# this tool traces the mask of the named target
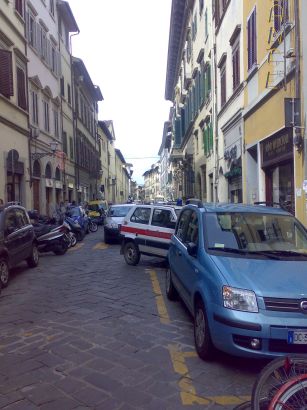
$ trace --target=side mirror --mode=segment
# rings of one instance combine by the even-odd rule
[[[197,254],[198,247],[195,243],[191,242],[189,243],[188,243],[187,247],[187,251],[189,255],[195,257]]]

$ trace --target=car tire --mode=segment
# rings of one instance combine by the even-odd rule
[[[26,261],[27,261],[28,266],[33,268],[34,267],[38,266],[39,260],[39,254],[38,249],[36,244],[33,244],[32,247],[30,258],[29,256]]]
[[[6,287],[8,284],[10,276],[8,261],[4,257],[0,257],[0,281],[1,283],[0,288],[2,287]]]
[[[203,301],[199,299],[195,304],[194,323],[194,337],[195,347],[198,354],[200,358],[204,360],[208,360],[213,359],[215,350],[214,346],[211,339],[210,331],[206,312]]]
[[[124,245],[123,252],[125,260],[128,265],[130,265],[134,266],[138,264],[140,260],[140,257],[141,255],[138,247],[134,242],[130,241]]]
[[[176,289],[174,286],[172,279],[172,273],[170,268],[168,268],[166,272],[166,295],[168,299],[172,301],[177,300],[178,296],[178,294]]]

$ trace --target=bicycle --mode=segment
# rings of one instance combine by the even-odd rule
[[[264,367],[255,382],[253,388],[251,402],[251,409],[256,410],[290,410],[303,409],[307,410],[307,355],[298,355],[292,354],[286,356],[277,358]]]

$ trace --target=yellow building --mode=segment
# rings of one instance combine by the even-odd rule
[[[279,203],[285,208],[296,215],[301,221],[306,222],[305,195],[303,189],[303,150],[301,134],[300,111],[300,80],[299,75],[300,53],[296,51],[298,31],[299,2],[295,1],[273,0],[244,0],[243,20],[244,36],[244,68],[245,86],[244,99],[244,132],[243,191],[243,201],[248,203],[265,202],[270,204]]]
[[[28,111],[27,84],[27,70],[26,41],[24,35],[25,26],[24,25],[25,12],[23,2],[19,1],[0,1],[0,8],[0,119],[0,148],[1,152],[0,161],[0,197],[4,202],[9,201],[18,201],[26,207],[30,207],[30,196],[29,149],[28,144],[29,134]]]

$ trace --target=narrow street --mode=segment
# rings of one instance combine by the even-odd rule
[[[165,269],[161,260],[143,257],[136,268],[126,264],[117,244],[105,245],[103,241],[103,230],[101,226],[96,233],[87,235],[84,241],[62,256],[47,254],[41,256],[39,268],[29,270],[24,263],[13,271],[9,286],[2,290],[0,301],[1,321],[0,352],[0,408],[8,410],[53,409],[61,410],[76,409],[192,409],[231,409],[248,398],[255,378],[264,363],[233,358],[220,353],[215,361],[207,363],[198,358],[194,349],[192,320],[181,302],[170,302],[165,298],[164,285]]]

